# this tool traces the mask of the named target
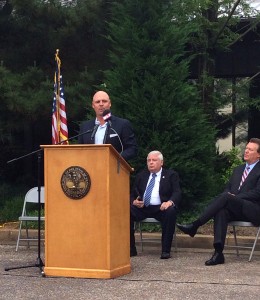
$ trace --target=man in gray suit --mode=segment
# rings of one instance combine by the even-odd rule
[[[225,263],[225,259],[223,253],[228,223],[231,221],[247,221],[251,222],[256,226],[260,225],[260,165],[259,161],[260,157],[260,139],[256,138],[251,138],[245,149],[244,158],[245,164],[241,165],[234,169],[233,173],[223,193],[222,193],[215,198],[213,200],[197,220],[190,224],[177,224],[179,229],[192,237],[194,237],[199,227],[206,223],[211,219],[214,218],[214,244],[215,251],[212,257],[204,263],[209,266]]]
[[[137,253],[135,245],[134,228],[134,221],[140,221],[146,218],[155,218],[162,223],[162,248],[161,259],[169,259],[173,237],[176,222],[177,208],[181,199],[181,192],[178,173],[176,171],[163,168],[163,156],[161,152],[157,151],[151,151],[147,157],[147,169],[143,170],[137,175],[132,189],[130,198],[131,202],[130,211],[130,256],[136,256]]]

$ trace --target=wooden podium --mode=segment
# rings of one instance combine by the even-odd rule
[[[43,145],[44,152],[45,204],[45,265],[44,272],[46,276],[80,277],[85,278],[113,278],[126,274],[131,272],[130,259],[130,235],[129,176],[131,168],[111,145]],[[72,168],[82,167],[88,174],[91,182],[89,192],[80,199],[71,199],[64,191],[62,183],[65,170]],[[76,190],[72,183],[67,182],[69,191]]]

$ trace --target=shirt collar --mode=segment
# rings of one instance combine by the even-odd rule
[[[155,173],[157,177],[160,176],[161,176],[162,171],[162,167],[157,173]],[[150,175],[151,177],[153,173],[150,173]]]
[[[96,118],[95,121],[95,125],[100,125],[98,126],[103,127],[107,126],[107,122],[106,122],[102,125],[101,125],[99,120]]]
[[[259,161],[258,159],[255,163],[251,164],[246,163],[246,168],[249,167],[250,168],[250,172]]]

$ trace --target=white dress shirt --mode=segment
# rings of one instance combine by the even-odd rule
[[[159,188],[161,176],[162,170],[161,168],[160,171],[156,173],[157,176],[155,178],[155,184],[153,189],[151,195],[150,205],[159,205],[161,204],[161,200],[159,194]],[[149,184],[149,183],[152,178],[152,174],[154,173],[150,173],[150,176],[148,181],[147,184],[146,189]]]
[[[103,144],[105,134],[107,126],[107,121],[105,124],[101,125],[100,126],[100,122],[96,120],[95,123],[95,124],[99,124],[99,126],[96,132],[95,137],[95,144]]]

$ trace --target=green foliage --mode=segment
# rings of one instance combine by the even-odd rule
[[[241,151],[239,148],[233,147],[231,150],[223,153],[223,156],[226,157],[227,163],[226,169],[225,167],[223,170],[223,172],[221,178],[224,184],[228,182],[235,167],[236,167],[242,164],[243,162],[243,160],[241,158]]]
[[[180,175],[183,193],[183,207],[196,206],[212,189],[213,164],[215,155],[214,138],[215,133],[201,107],[197,90],[187,79],[188,73],[189,58],[184,57],[186,44],[190,37],[191,31],[190,24],[179,27],[172,20],[172,10],[171,1],[140,1],[134,0],[114,3],[112,14],[113,18],[109,24],[109,33],[108,38],[112,46],[110,57],[113,67],[105,72],[106,77],[105,83],[112,100],[112,108],[114,113],[128,118],[134,126],[139,146],[139,157],[132,163],[137,171],[145,166],[147,153],[152,150],[158,149],[164,154],[166,167],[176,169]]]
[[[195,208],[197,209],[189,210],[181,211],[181,212],[178,216],[178,221],[176,222],[183,224],[187,224],[191,223],[195,220],[200,216],[201,210],[200,208]],[[204,206],[205,204],[206,203],[202,203],[201,206]]]
[[[12,185],[23,182],[27,185],[37,185],[37,169],[35,157],[26,158],[9,165],[5,162],[38,149],[40,144],[51,144],[51,114],[53,91],[54,55],[56,48],[60,50],[69,132],[70,136],[76,135],[80,121],[93,116],[91,105],[91,97],[96,87],[105,84],[110,92],[113,104],[113,113],[129,118],[134,126],[138,138],[139,156],[132,164],[137,171],[145,165],[147,152],[156,148],[164,153],[166,166],[176,169],[181,177],[185,205],[189,206],[194,202],[196,207],[214,191],[221,173],[213,174],[216,169],[215,150],[215,133],[214,126],[223,124],[224,130],[218,126],[217,131],[227,134],[231,123],[246,116],[222,116],[219,112],[231,98],[231,85],[223,86],[226,82],[217,86],[213,79],[215,75],[202,72],[200,82],[188,82],[190,62],[195,56],[199,56],[202,62],[201,67],[211,65],[215,59],[210,55],[228,48],[238,37],[237,32],[232,32],[230,25],[235,25],[239,19],[237,12],[245,11],[244,16],[249,16],[248,1],[240,1],[237,9],[225,29],[218,35],[219,31],[225,23],[233,3],[229,0],[219,2],[186,0],[166,1],[137,1],[77,0],[71,1],[11,0],[13,10],[3,11],[0,7],[0,144],[1,148],[0,169],[1,182],[8,182]],[[234,90],[238,95],[237,109],[245,112],[249,106],[259,110],[259,98],[252,99],[247,95],[248,83],[243,86],[244,90],[242,94],[238,83]],[[107,70],[105,83],[103,69]],[[214,82],[215,88],[207,89]],[[202,87],[201,95],[196,87]],[[256,16],[254,25],[260,21]]]
[[[219,155],[215,163],[215,168],[214,177],[215,187],[216,188],[212,189],[211,198],[209,194],[204,200],[199,202],[194,209],[181,211],[181,213],[178,217],[178,223],[190,223],[199,217],[201,213],[205,207],[211,200],[212,196],[215,196],[223,191],[223,189],[227,183],[230,178],[234,168],[243,163],[243,161],[241,158],[241,150],[237,147],[233,147],[230,151],[226,151]]]
[[[17,221],[19,216],[20,216],[22,211],[23,203],[25,192],[27,189],[25,186],[16,184],[14,186],[6,183],[1,183],[0,186],[0,196],[1,194],[0,201],[0,224],[11,221]]]
[[[173,18],[178,25],[190,23],[193,29],[189,42],[189,46],[196,59],[198,66],[198,74],[197,87],[201,95],[201,100],[204,110],[208,115],[211,123],[216,126],[218,132],[217,137],[223,138],[228,136],[231,130],[231,126],[242,122],[246,119],[248,106],[250,102],[257,106],[257,101],[253,101],[247,95],[245,100],[240,101],[241,87],[237,86],[229,80],[221,79],[222,83],[225,81],[229,86],[228,88],[219,90],[220,79],[216,79],[216,60],[219,53],[232,51],[231,46],[242,40],[243,36],[250,32],[244,28],[249,26],[253,30],[259,22],[260,18],[259,10],[257,11],[252,8],[251,1],[246,0],[238,1],[222,0],[224,1],[211,1],[177,0],[175,2],[176,12]],[[222,107],[229,105],[233,102],[236,111],[228,114],[223,112]],[[246,18],[249,23],[245,26],[241,26]],[[231,96],[225,96],[226,91],[232,92]]]
[[[45,83],[46,77],[42,71],[35,67],[29,67],[24,73],[20,74],[11,72],[4,67],[0,67],[0,75],[1,79],[0,84],[0,100],[2,104],[0,109],[1,117],[1,140],[12,139],[14,132],[21,129],[24,125],[25,120],[28,122],[34,122],[38,120],[42,120],[48,116],[49,112],[49,108],[47,109],[46,101],[51,93],[51,85],[48,81],[49,87],[48,89]]]
[[[0,224],[11,222],[18,222],[19,215],[20,216],[21,216],[24,200],[24,196],[16,196],[18,197],[14,197],[10,200],[6,201],[1,211],[0,218]],[[28,210],[27,211],[27,215],[30,216],[38,216],[38,211],[37,204],[36,204]],[[27,223],[27,227],[30,228],[36,229],[38,225],[37,224],[36,222],[28,221]],[[44,214],[44,212],[42,208],[41,210],[41,216],[45,215]],[[42,225],[42,229],[44,227],[43,223]]]
[[[30,185],[34,185],[38,182],[34,180],[37,172],[36,163],[33,156],[8,165],[6,162],[14,158],[19,157],[38,149],[41,144],[51,144],[51,113],[53,97],[53,82],[47,79],[42,70],[35,67],[29,67],[24,73],[14,73],[4,67],[0,67],[0,100],[1,104],[0,109],[0,142],[2,154],[0,160],[0,176],[7,181],[12,180],[16,177],[22,176],[22,180]],[[70,85],[68,81],[65,87],[65,94],[68,124],[70,137],[73,135],[73,130],[78,129],[78,123],[74,120],[83,119],[85,113],[84,106],[86,106],[85,94],[91,94],[91,89],[85,85],[86,80],[91,80],[91,76],[86,72],[82,72],[77,82]],[[27,175],[19,174],[23,172]]]
[[[150,232],[148,233],[157,232],[161,232],[161,225],[159,224],[155,224],[149,223],[151,224],[146,223],[148,224],[142,224],[142,231],[145,232]]]
[[[106,1],[102,0],[91,0],[87,1],[81,0],[75,1],[69,5],[63,5],[62,1],[56,0],[51,1],[33,0],[12,0],[13,11],[9,18],[3,22],[4,26],[1,26],[1,18],[0,21],[0,43],[5,45],[5,51],[1,52],[0,58],[9,69],[20,72],[24,70],[27,66],[35,64],[46,72],[49,76],[53,76],[54,58],[55,49],[60,49],[60,59],[66,61],[62,67],[67,73],[67,78],[77,80],[78,73],[83,71],[87,66],[89,71],[97,77],[100,76],[100,71],[106,64],[106,40],[100,36],[106,31],[106,25],[104,21],[107,16],[103,15],[106,11],[104,6]]]
[[[24,202],[24,198],[27,191],[28,191],[28,187],[23,185],[18,185],[12,186],[8,184],[4,183],[0,185],[0,196],[1,194],[0,203],[0,224],[11,222],[18,222],[18,219],[22,212]],[[38,216],[38,204],[33,203],[29,203],[27,207],[27,214],[31,216]],[[28,222],[28,228],[37,228],[36,222]],[[41,205],[41,216],[45,215],[43,210],[44,206],[45,205]]]
[[[56,0],[52,1],[32,0],[12,0],[12,11],[3,17],[0,7],[0,43],[1,47],[0,56],[0,142],[1,148],[0,169],[0,176],[7,182],[23,181],[30,185],[35,185],[35,181],[37,169],[34,157],[30,157],[9,165],[5,162],[14,158],[19,157],[39,148],[39,144],[51,144],[51,117],[53,94],[54,56],[56,49],[60,49],[60,56],[62,63],[63,82],[65,87],[65,94],[69,136],[73,136],[77,133],[80,121],[84,119],[85,115],[89,116],[92,109],[86,105],[86,99],[91,99],[95,86],[102,76],[100,69],[107,65],[107,41],[102,36],[106,29],[106,1],[101,0],[85,1],[76,1],[66,3]]]
[[[28,216],[38,217],[38,204],[33,204],[30,206],[28,206],[27,213]],[[23,227],[27,226],[27,228],[32,229],[37,229],[38,227],[38,223],[34,221],[28,221],[26,225],[23,221]],[[41,206],[40,215],[43,216],[44,216],[44,208],[45,207]],[[44,229],[45,225],[44,222],[41,222],[41,229]],[[21,211],[20,210],[19,216],[21,215]]]
[[[1,208],[0,220],[0,224],[12,221],[18,221],[19,216],[20,216],[22,211],[23,203],[24,198],[20,196],[16,196],[18,197],[13,197],[12,199],[5,201],[5,203],[2,209]]]

